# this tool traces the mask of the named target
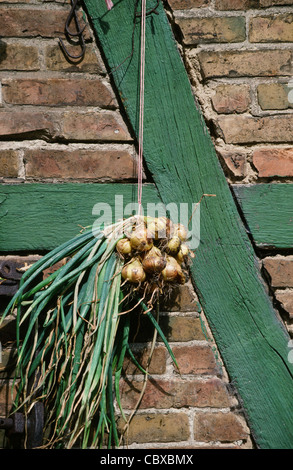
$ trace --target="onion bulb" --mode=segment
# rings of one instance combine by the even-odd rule
[[[133,258],[130,263],[126,264],[123,268],[121,273],[123,278],[124,279],[132,283],[139,283],[143,282],[146,278],[146,274],[141,263],[138,258]]]
[[[180,264],[184,262],[185,258],[187,257],[189,253],[189,249],[187,245],[182,243],[176,257],[177,260]]]
[[[154,218],[149,221],[148,222],[147,227],[152,237],[156,240],[160,239],[161,238],[169,238],[170,234],[171,226],[172,222],[168,218],[164,217],[160,217],[158,218]]]
[[[130,243],[133,250],[141,252],[150,250],[152,248],[153,244],[152,238],[145,225],[139,225],[130,235]]]
[[[184,242],[187,238],[188,233],[187,230],[183,224],[178,223],[178,224],[173,225],[173,229],[172,234],[174,236],[176,236],[180,238],[180,240]]]
[[[119,253],[123,255],[128,255],[131,253],[132,249],[131,244],[129,239],[125,238],[123,238],[118,241],[116,245],[116,248]]]
[[[180,248],[181,242],[180,238],[177,236],[173,236],[168,242],[166,247],[166,251],[171,254],[173,255],[177,254]]]
[[[160,250],[157,247],[153,246],[145,255],[142,262],[142,265],[144,269],[147,273],[158,273],[162,271],[165,267],[166,265],[166,261]]]
[[[179,264],[176,259],[171,256],[167,256],[166,263],[166,265],[162,272],[162,276],[164,280],[164,281],[171,282],[178,282],[182,284],[186,283],[185,282],[185,277]]]

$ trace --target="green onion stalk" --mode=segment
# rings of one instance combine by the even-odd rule
[[[19,411],[28,416],[36,402],[43,402],[45,411],[43,448],[86,448],[119,447],[123,433],[129,425],[122,408],[119,385],[123,368],[124,357],[127,352],[147,378],[148,371],[139,365],[130,349],[129,336],[132,305],[139,306],[150,321],[156,334],[160,335],[177,367],[176,359],[159,325],[156,306],[167,282],[175,285],[183,282],[179,259],[176,273],[169,279],[174,264],[169,267],[167,259],[179,257],[181,240],[176,253],[171,253],[168,244],[180,233],[170,232],[161,237],[159,231],[161,227],[155,219],[142,221],[135,216],[110,226],[103,230],[91,227],[85,229],[75,237],[45,255],[32,265],[22,276],[18,290],[7,306],[1,321],[12,312],[16,317],[16,339],[17,359],[14,383],[14,400],[12,413]],[[43,273],[47,269],[55,266],[62,261],[61,266],[44,279]],[[117,418],[120,413],[126,422],[122,430],[117,426]],[[143,268],[143,278],[138,276],[138,262]],[[142,234],[141,229],[152,231],[152,237],[148,231],[146,239]],[[128,242],[130,249],[125,247]]]

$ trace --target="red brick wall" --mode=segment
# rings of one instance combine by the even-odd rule
[[[0,176],[2,182],[15,183],[74,181],[80,182],[105,181],[133,181],[136,157],[132,136],[119,106],[108,74],[89,26],[85,31],[87,48],[84,61],[69,63],[61,53],[57,37],[62,36],[69,5],[59,1],[18,0],[10,1],[0,0],[1,31],[0,54],[1,107],[0,112]],[[293,175],[292,112],[287,93],[291,72],[292,51],[290,21],[293,1],[205,0],[169,0],[167,11],[178,38],[182,35],[182,52],[194,89],[212,133],[217,151],[229,182],[291,181]],[[162,307],[161,322],[181,367],[181,377],[175,370],[163,345],[157,343],[151,366],[151,376],[141,405],[133,420],[127,437],[129,445],[135,447],[164,447],[193,448],[210,447],[249,448],[253,446],[248,428],[220,357],[192,288],[189,284],[181,289],[171,303]],[[290,255],[265,258],[264,264],[272,278],[272,285],[280,302],[293,315],[292,286],[289,273],[293,265]],[[123,405],[127,413],[131,413],[139,394],[143,376],[126,362],[127,381],[121,384],[123,392]],[[7,416],[10,378],[4,371],[10,351],[7,347],[2,353],[0,407],[0,416]],[[139,357],[146,361],[150,338],[143,328],[144,336],[138,335],[134,348]],[[80,52],[78,47],[70,50],[75,54]]]
[[[194,87],[194,92],[200,103],[213,137],[214,143],[228,181],[233,184],[282,183],[293,183],[293,48],[293,0],[168,0],[172,21],[176,26],[175,32],[182,42],[182,53]],[[290,333],[293,333],[293,325],[292,254],[287,256],[276,252],[269,257],[264,256],[263,265],[271,287]],[[291,269],[291,279],[287,271]]]
[[[85,29],[86,53],[83,60],[71,63],[66,60],[58,44],[58,36],[64,38],[64,25],[71,6],[60,2],[39,2],[34,0],[23,2],[17,0],[10,2],[0,1],[1,34],[0,49],[1,98],[0,129],[1,140],[0,151],[1,179],[20,182],[60,180],[82,181],[89,180],[128,181],[133,179],[135,154],[128,128],[120,114],[114,92],[89,27]],[[80,53],[80,47],[68,46],[74,56]],[[83,19],[80,15],[80,20],[83,26]]]

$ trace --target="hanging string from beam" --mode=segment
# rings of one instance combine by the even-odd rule
[[[138,203],[138,215],[141,215],[142,211],[142,190],[143,168],[143,144],[144,122],[144,93],[145,71],[145,45],[146,11],[146,0],[142,0],[141,21],[141,29],[140,52],[140,83],[139,106],[139,131],[138,154],[138,168],[137,172],[138,184],[138,191],[137,195]]]

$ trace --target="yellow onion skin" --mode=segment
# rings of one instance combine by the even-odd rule
[[[142,261],[142,265],[145,271],[150,274],[156,273],[160,273],[165,267],[166,265],[166,261],[160,250],[157,247],[153,246],[145,255]]]
[[[153,241],[151,236],[147,229],[144,225],[140,225],[131,233],[130,237],[130,241],[132,249],[139,252],[147,251],[151,249],[153,245]]]
[[[177,254],[179,250],[181,245],[181,241],[179,237],[177,236],[173,236],[168,242],[166,247],[166,251],[171,254],[173,255]]]
[[[186,259],[189,253],[189,249],[186,245],[182,243],[178,252],[176,256],[176,260],[177,260],[179,264],[182,264]]]
[[[179,237],[182,242],[186,241],[188,234],[187,230],[183,224],[177,223],[179,224],[174,224],[173,227],[172,232],[172,236],[176,236]]]
[[[180,284],[184,284],[185,282],[185,277],[179,264],[176,259],[171,256],[167,256],[167,260],[166,266],[162,272],[162,276],[164,281],[169,282],[179,282]]]
[[[188,256],[189,253],[189,249],[187,245],[183,243],[182,242],[180,249],[182,252],[183,256]]]
[[[131,244],[129,239],[125,238],[124,238],[120,240],[119,240],[116,245],[116,248],[119,253],[123,255],[130,255],[132,250]]]
[[[147,223],[147,229],[151,237],[156,240],[158,239],[157,225],[155,219],[150,222]]]
[[[170,236],[171,228],[172,224],[171,220],[165,217],[161,217],[157,218],[154,218],[148,221],[147,226],[148,230],[153,238],[157,240],[164,238],[169,238]]]
[[[126,264],[123,268],[121,273],[124,280],[137,284],[145,281],[146,277],[146,274],[141,263],[138,258],[134,258],[130,263]]]

